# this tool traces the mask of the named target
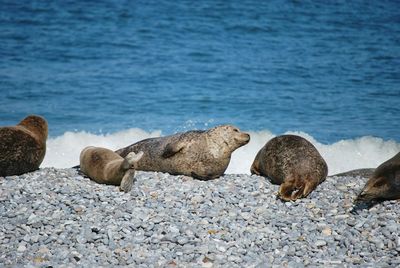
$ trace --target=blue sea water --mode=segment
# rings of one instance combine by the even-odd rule
[[[163,135],[191,129],[202,129],[221,124],[229,123],[256,134],[267,132],[276,135],[291,131],[304,133],[321,144],[334,144],[343,141],[354,141],[347,150],[362,155],[356,148],[366,136],[380,138],[363,144],[375,144],[363,157],[367,159],[374,152],[386,148],[379,161],[400,150],[400,1],[254,1],[250,0],[158,1],[101,1],[0,1],[0,125],[13,125],[30,113],[43,115],[48,121],[50,129],[49,157],[55,158],[50,142],[58,142],[57,148],[64,153],[67,147],[76,147],[83,138],[88,142],[108,133],[113,140],[124,130],[139,139],[143,130],[146,136]],[[266,142],[260,138],[254,152]],[[95,134],[91,138],[76,133]],[[366,160],[360,160],[359,165],[364,167]],[[338,146],[341,155],[346,150]]]
[[[54,137],[69,131],[83,130],[95,133],[109,133],[135,127],[150,131],[160,129],[166,134],[191,128],[201,128],[230,122],[245,130],[269,130],[276,134],[290,130],[306,132],[324,143],[370,135],[400,141],[400,1],[164,1],[8,1],[0,0],[0,125],[14,124],[28,114],[34,113],[46,116],[50,125],[50,135]]]

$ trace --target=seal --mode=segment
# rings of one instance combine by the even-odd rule
[[[80,156],[80,170],[91,179],[98,183],[103,184],[115,185],[120,186],[120,191],[129,192],[131,189],[134,181],[135,169],[136,165],[143,155],[143,152],[139,152],[138,154],[130,153],[124,158],[123,158],[111,150],[105,148],[89,146],[82,150]]]
[[[375,170],[374,168],[364,168],[360,169],[357,169],[344,172],[329,176],[330,177],[362,177],[367,178],[371,176]]]
[[[271,180],[272,183],[281,185],[279,191],[278,196],[285,201],[294,200],[305,197],[319,185],[326,178],[328,171],[327,164],[314,146],[310,142],[303,138],[295,135],[283,135],[274,138],[267,142],[265,146],[258,152],[251,167],[251,173],[267,177]]]
[[[45,157],[46,149],[46,142],[48,134],[48,126],[46,121],[43,117],[36,115],[29,115],[15,126],[0,127],[0,176],[6,176],[19,175],[36,170],[37,170]]]
[[[400,199],[400,152],[395,155],[395,156],[378,166],[372,175],[369,179],[356,199],[356,202],[366,202],[388,200],[396,199]]]
[[[206,180],[217,178],[223,175],[230,161],[231,155],[233,151],[249,142],[250,138],[249,134],[242,132],[236,127],[229,125],[222,125],[203,131],[191,131],[163,137],[146,139],[116,151],[120,155],[124,157],[130,152],[136,152],[143,151],[144,155],[137,167],[138,170],[164,172],[174,175],[182,175],[191,176],[197,179]]]

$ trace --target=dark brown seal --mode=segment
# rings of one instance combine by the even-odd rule
[[[400,152],[395,156],[378,166],[371,177],[369,179],[361,192],[358,196],[356,200],[358,202],[364,202],[396,199],[400,199]]]
[[[123,158],[111,150],[104,148],[90,146],[83,149],[80,155],[80,170],[90,178],[98,183],[114,185],[120,186],[120,191],[128,192],[131,190],[134,180],[135,170],[137,163],[144,153],[140,152],[138,154],[130,153],[124,158]]]
[[[169,136],[157,138],[152,138],[141,141],[116,151],[120,155],[124,157],[130,152],[144,151],[144,155],[137,167],[138,170],[164,172],[176,175],[185,175],[205,180],[220,177],[225,171],[228,166],[233,151],[249,142],[250,138],[249,134],[240,132],[238,128],[228,125],[224,125],[215,127],[206,131],[190,131]]]
[[[319,185],[326,178],[328,171],[327,164],[314,146],[304,138],[294,135],[283,135],[274,138],[267,142],[265,146],[259,151],[251,167],[251,173],[268,177],[272,183],[281,185],[279,191],[279,197],[285,201],[294,200],[305,197]]]
[[[48,126],[45,119],[36,115],[31,115],[23,119],[17,126],[0,127],[0,176],[20,175],[24,173],[30,172],[38,169],[44,158],[46,151],[46,142],[48,134]]]

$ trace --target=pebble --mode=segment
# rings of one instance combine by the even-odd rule
[[[315,242],[315,246],[318,247],[325,246],[327,244],[326,241],[322,240],[318,240]]]
[[[330,228],[324,228],[322,231],[322,233],[326,236],[331,236],[332,232],[332,229]]]
[[[137,172],[135,183],[129,193],[120,192],[116,186],[101,185],[81,176],[73,169],[44,168],[37,171],[19,176],[0,178],[0,263],[12,267],[61,267],[74,266],[91,267],[95,266],[168,267],[303,267],[337,266],[346,267],[398,266],[400,262],[395,259],[400,253],[400,232],[398,216],[400,202],[392,201],[383,202],[370,209],[364,209],[355,214],[350,213],[353,199],[367,179],[359,177],[329,177],[306,198],[293,202],[283,202],[275,197],[280,186],[270,184],[264,177],[243,175],[227,175],[212,181],[200,181],[184,176],[173,176],[163,173]]]
[[[19,245],[17,249],[18,252],[24,252],[26,250],[26,246],[23,244],[21,245]]]

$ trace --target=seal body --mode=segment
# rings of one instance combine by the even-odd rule
[[[230,161],[231,155],[233,151],[249,142],[250,138],[249,134],[240,132],[238,128],[228,125],[221,125],[205,131],[190,131],[169,136],[157,138],[152,138],[140,141],[127,147],[115,151],[124,158],[129,152],[136,152],[143,151],[144,155],[137,167],[138,170],[164,172],[176,175],[185,175],[204,180],[213,179],[223,175]]]
[[[251,168],[251,173],[268,177],[272,183],[281,185],[279,191],[279,197],[285,201],[294,200],[305,197],[323,181],[324,181],[328,173],[328,168],[326,163],[315,147],[304,138],[294,135],[283,135],[274,138],[267,142],[265,146],[260,150],[256,156]]]
[[[395,156],[378,166],[372,175],[369,179],[361,192],[358,196],[356,200],[357,202],[366,201],[364,202],[374,201],[396,199],[400,199],[400,152]]]
[[[371,176],[375,170],[374,168],[365,168],[361,169],[351,170],[349,171],[337,174],[330,176],[331,177],[335,177],[333,176],[340,177],[347,177],[345,176],[354,177],[358,177],[356,176],[367,178]]]
[[[38,169],[44,158],[46,151],[46,142],[48,134],[48,126],[46,121],[43,117],[35,115],[29,115],[15,126],[3,127],[0,128],[0,176],[20,175],[24,173],[30,172]]]
[[[138,154],[130,153],[124,158],[120,156],[111,150],[104,148],[88,146],[82,150],[80,156],[80,170],[91,179],[98,183],[115,185],[120,186],[120,190],[127,192],[131,190],[134,180],[135,168],[143,153],[139,152]]]

